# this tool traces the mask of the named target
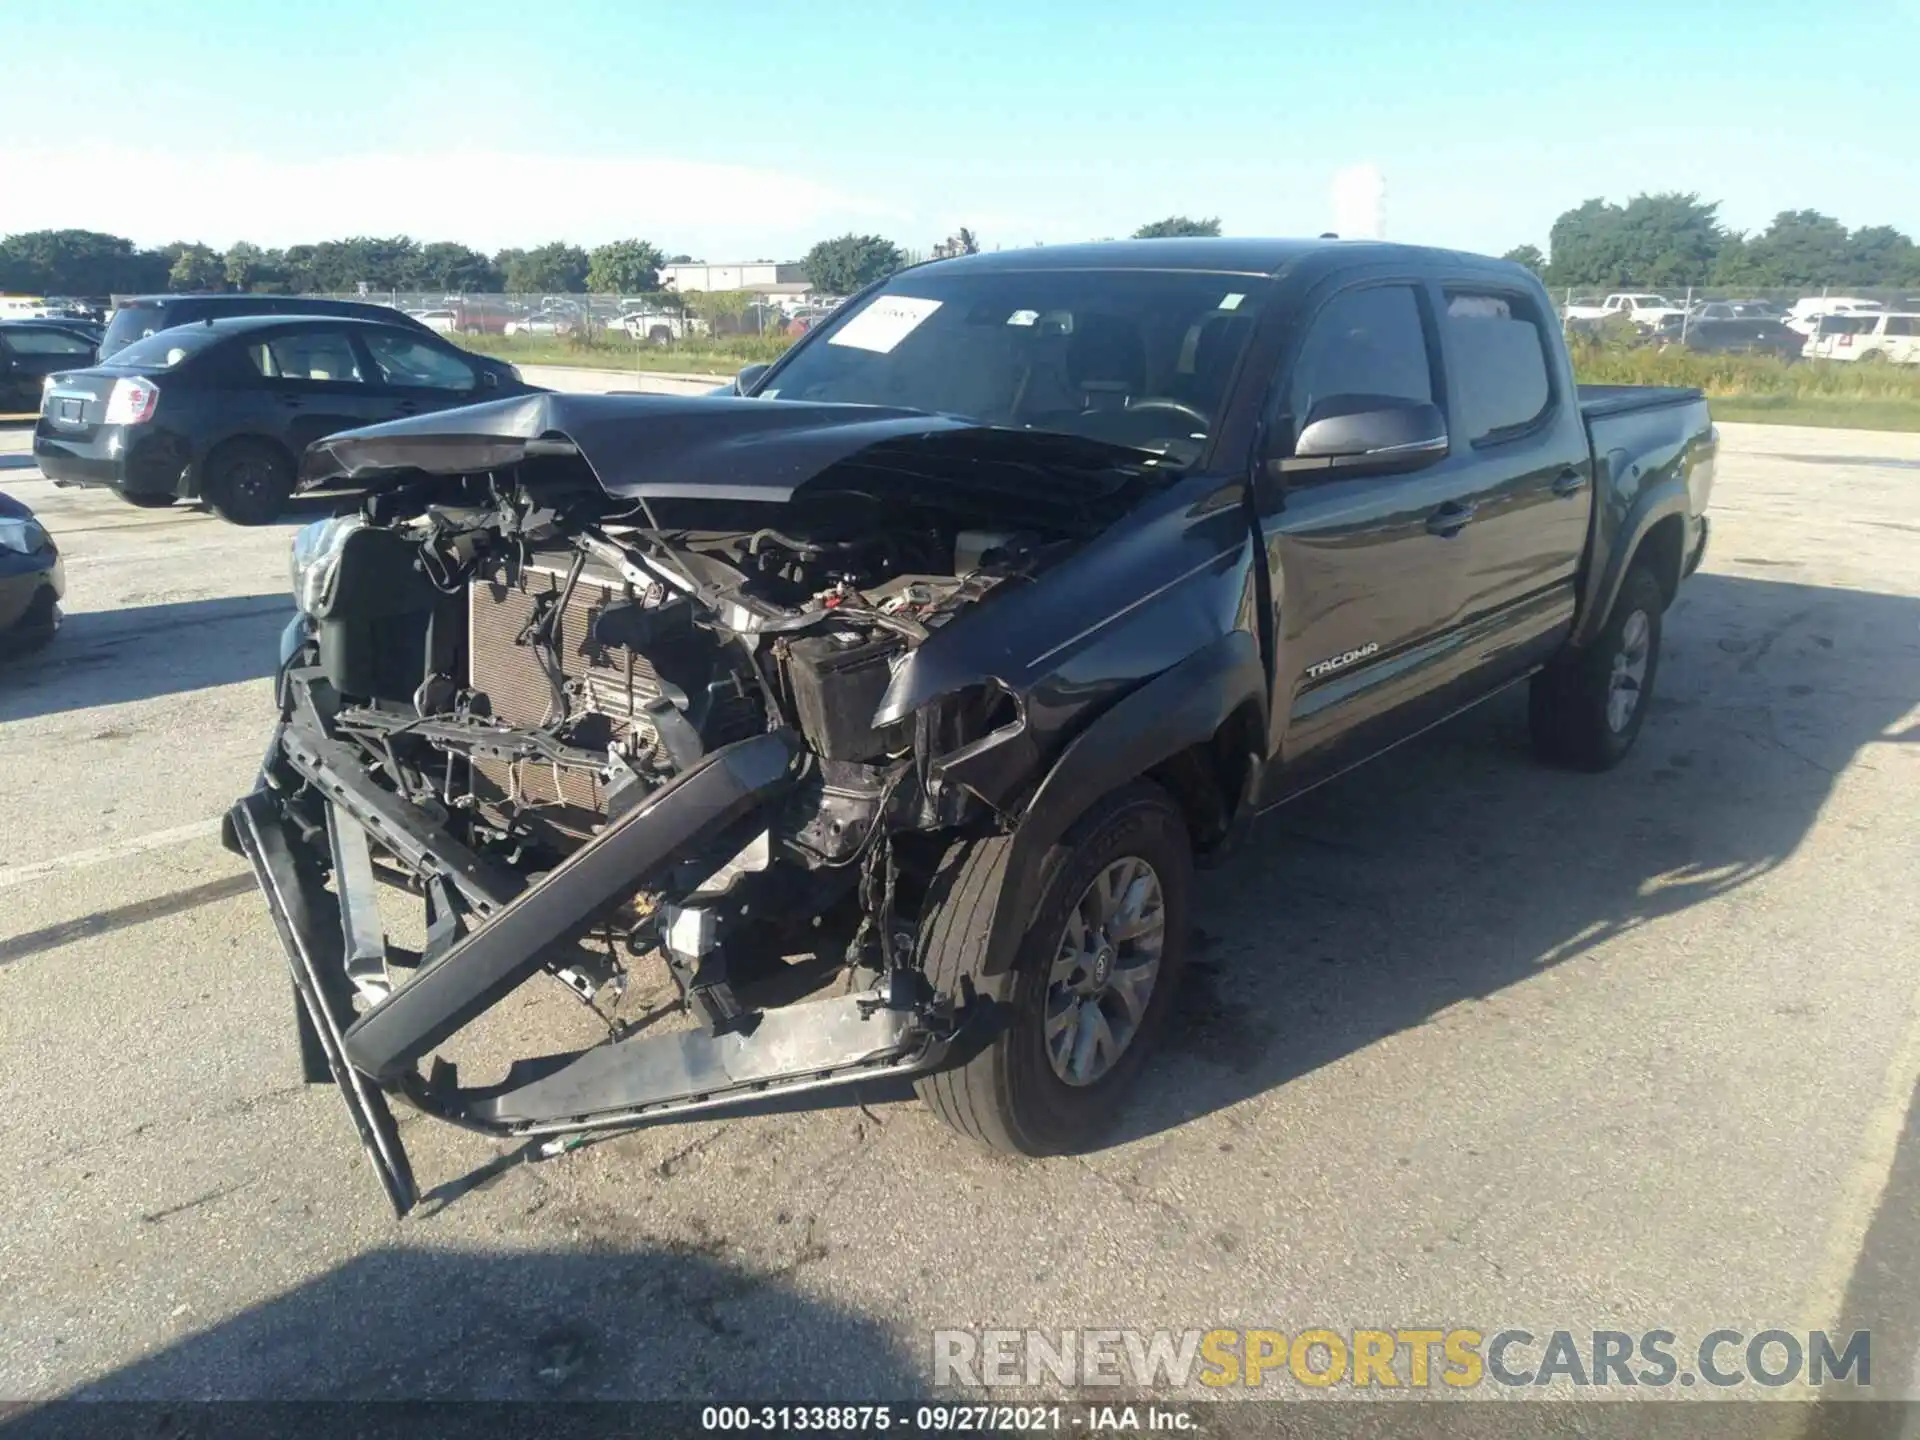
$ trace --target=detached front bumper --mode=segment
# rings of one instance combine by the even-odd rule
[[[541,969],[548,946],[573,936],[736,822],[786,794],[806,767],[807,756],[791,732],[770,732],[722,748],[648,795],[530,887],[514,872],[464,847],[416,806],[374,781],[352,746],[329,735],[317,709],[295,701],[267,763],[283,785],[264,784],[230,810],[231,835],[254,869],[292,971],[310,1080],[323,1070],[341,1090],[359,1138],[397,1213],[405,1214],[418,1194],[387,1098],[394,1094],[449,1122],[507,1137],[630,1127],[670,1116],[930,1069],[942,1061],[946,1047],[917,998],[879,991],[768,1008],[719,1034],[699,1031],[629,1037],[580,1052],[516,1061],[501,1085],[463,1091],[451,1066],[437,1060],[431,1078],[420,1075],[416,1062]],[[380,1002],[356,1015],[353,969],[380,945],[369,849],[383,850],[473,917],[472,927]],[[326,842],[288,813],[288,787],[299,787],[324,801]],[[308,681],[296,670],[286,680],[296,691]]]

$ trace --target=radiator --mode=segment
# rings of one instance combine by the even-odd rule
[[[543,599],[565,589],[566,570],[524,566],[517,584],[478,580],[469,586],[469,686],[486,697],[494,717],[514,726],[535,726],[554,718],[552,688],[536,647],[522,640]],[[591,708],[652,736],[643,707],[660,693],[658,677],[644,658],[624,649],[605,649],[591,641],[591,624],[600,611],[627,598],[622,581],[586,570],[552,629],[562,676],[583,694],[569,702],[573,709]],[[514,766],[500,760],[474,760],[474,793],[491,819],[503,818],[497,802],[515,792],[522,802],[545,807],[539,816],[562,833],[579,839],[591,834],[606,812],[599,778],[589,773],[529,762]]]

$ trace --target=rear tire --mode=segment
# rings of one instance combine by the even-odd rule
[[[206,461],[201,495],[217,514],[231,523],[247,526],[266,525],[276,520],[293,491],[294,475],[291,459],[275,446],[260,440],[236,440],[219,447]]]
[[[981,1002],[1003,1009],[1006,1022],[983,1048],[958,1064],[915,1081],[919,1097],[950,1126],[993,1150],[1033,1156],[1075,1152],[1095,1142],[1112,1120],[1165,1023],[1184,966],[1192,855],[1184,820],[1172,799],[1157,785],[1136,781],[1102,800],[1069,830],[1043,861],[1040,899],[1007,971],[985,975],[992,914],[1005,885],[1012,840],[1002,835],[956,847],[936,878],[920,936],[927,974],[936,992],[952,996],[963,1012]]]
[[[1537,753],[1552,764],[1596,772],[1611,769],[1629,753],[1648,712],[1658,667],[1664,597],[1658,581],[1647,567],[1636,563],[1628,572],[1605,625],[1590,646],[1567,652],[1531,679],[1529,698],[1530,729]]]

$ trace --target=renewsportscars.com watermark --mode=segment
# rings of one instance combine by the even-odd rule
[[[1671,1330],[1592,1331],[1407,1327],[1392,1329],[1074,1330],[955,1329],[932,1332],[935,1386],[1052,1390],[1089,1385],[1173,1390],[1194,1385],[1223,1391],[1267,1388],[1442,1389],[1573,1387],[1870,1387],[1872,1334],[1721,1329],[1685,1342]]]

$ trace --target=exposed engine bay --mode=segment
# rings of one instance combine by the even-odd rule
[[[309,1078],[337,1081],[397,1209],[412,1204],[413,1184],[382,1091],[469,1127],[528,1135],[614,1127],[735,1098],[935,1065],[965,1017],[927,984],[915,952],[919,902],[955,840],[1012,828],[1033,762],[1022,697],[985,674],[925,700],[911,681],[922,648],[955,624],[990,625],[996,599],[1035,582],[1125,507],[1126,493],[1066,508],[1008,502],[1018,485],[880,490],[853,473],[771,503],[723,495],[614,496],[566,444],[491,469],[408,473],[350,514],[309,527],[295,542],[294,585],[306,625],[281,674],[282,722],[259,787],[230,816],[234,843],[254,862],[293,962]],[[503,1085],[465,1089],[441,1042],[542,969],[589,1002],[637,965],[663,963],[700,1033],[610,1038],[590,1051],[515,1064]],[[378,883],[408,888],[424,902],[426,942],[415,951],[395,944],[378,918]]]

